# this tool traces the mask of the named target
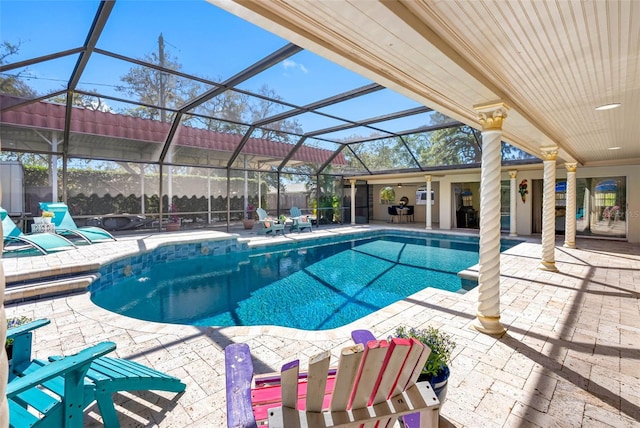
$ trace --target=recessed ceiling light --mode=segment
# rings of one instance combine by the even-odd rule
[[[621,106],[621,103],[610,103],[612,104],[607,104],[596,107],[595,110],[600,111],[612,109],[617,108]]]
[[[615,147],[609,147],[608,150],[619,150],[622,148],[618,146]]]

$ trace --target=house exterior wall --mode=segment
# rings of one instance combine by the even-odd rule
[[[599,167],[577,167],[576,178],[600,178],[620,176],[626,177],[627,192],[626,197],[627,240],[631,243],[640,243],[640,192],[636,186],[640,186],[640,163],[639,165]],[[448,230],[453,228],[452,221],[455,202],[453,196],[453,183],[480,183],[480,171],[467,173],[442,173],[442,176],[433,177],[432,187],[435,192],[435,204],[432,208],[432,222],[441,229]],[[519,171],[517,167],[504,167],[501,176],[501,180],[509,181],[509,171],[517,171],[516,186],[527,179],[528,193],[522,202],[521,194],[517,193],[516,210],[517,220],[516,231],[519,236],[531,236],[533,219],[533,199],[532,184],[533,180],[543,180],[542,164],[534,166],[529,166]],[[393,187],[396,193],[396,201],[403,196],[409,197],[410,204],[415,205],[415,190],[425,185],[414,178],[413,183],[399,188],[394,184],[374,184],[374,220],[383,221],[388,219],[387,205],[382,205],[378,196],[382,188],[389,185]],[[415,214],[415,223],[425,223],[426,213],[424,205],[416,205]],[[559,164],[555,174],[558,180],[566,179],[567,173],[563,164]],[[408,180],[402,179],[403,184]],[[392,180],[398,181],[396,177]]]

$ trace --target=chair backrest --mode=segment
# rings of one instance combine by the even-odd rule
[[[337,369],[328,369],[332,352],[326,351],[309,358],[309,368],[307,373],[300,372],[298,359],[283,366],[279,376],[267,375],[260,382],[255,378],[255,389],[251,389],[254,372],[249,346],[245,343],[235,343],[225,347],[225,360],[228,426],[239,427],[257,427],[256,422],[269,421],[269,426],[301,428],[300,421],[307,421],[308,427],[323,426],[328,421],[346,428],[356,428],[365,423],[371,426],[377,421],[381,421],[381,426],[388,426],[392,420],[404,415],[420,412],[424,428],[437,426],[439,402],[428,382],[415,383],[430,354],[430,349],[416,339],[402,339],[396,338],[389,341],[367,340],[341,350]],[[379,404],[388,401],[387,405]]]
[[[22,232],[15,224],[8,214],[6,210],[0,207],[0,217],[2,221],[3,239],[7,237],[18,237],[22,235]]]
[[[67,205],[63,203],[59,202],[40,202],[40,208],[44,211],[49,211],[54,213],[54,217],[52,218],[52,222],[56,228],[60,228],[74,230],[79,229],[70,214]]]
[[[298,217],[302,216],[301,210],[297,207],[293,206],[290,209],[290,213],[291,217]]]
[[[267,212],[262,208],[257,208],[256,211],[259,217],[259,220],[265,220],[268,216]]]
[[[376,421],[386,421],[382,423],[384,427],[387,421],[402,414],[402,409],[408,409],[405,403],[408,397],[416,397],[414,393],[406,395],[402,392],[415,387],[418,376],[428,357],[430,349],[417,340],[395,338],[390,341],[378,340],[342,349],[329,405],[325,407],[324,391],[326,387],[330,353],[326,352],[310,358],[305,409],[298,412],[319,412],[323,410],[332,414],[328,419],[334,421],[346,411],[352,411],[354,416],[359,415],[351,426],[356,427],[363,423],[372,423]],[[298,360],[283,366],[281,371],[282,393],[281,407],[270,409],[269,421],[278,423],[290,419],[285,409],[298,409],[299,398],[298,393]],[[422,398],[412,404],[419,412],[431,405],[435,406],[434,411],[429,418],[437,423],[437,408],[439,404],[432,391],[427,391],[431,404]],[[392,412],[386,407],[379,413],[375,406],[390,399],[394,404]],[[373,415],[362,410],[373,407]]]
[[[388,214],[393,216],[398,215],[397,210],[395,206],[389,206],[388,209]]]

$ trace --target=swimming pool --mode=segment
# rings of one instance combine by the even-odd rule
[[[300,244],[271,246],[249,251],[235,251],[220,255],[179,258],[142,268],[139,273],[91,287],[91,300],[98,305],[117,313],[139,319],[158,322],[207,326],[276,325],[307,330],[323,330],[342,326],[387,306],[427,287],[435,287],[454,292],[461,291],[461,281],[456,273],[478,263],[478,238],[440,236],[416,237],[379,234],[372,237],[352,238],[342,242],[329,243],[322,241],[306,246]],[[517,241],[508,241],[503,245],[512,246]]]

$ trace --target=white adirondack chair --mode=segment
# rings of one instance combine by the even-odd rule
[[[438,421],[439,401],[428,383],[416,383],[419,374],[431,350],[417,340],[394,339],[390,341],[370,341],[365,346],[361,344],[342,349],[337,369],[329,370],[330,354],[328,350],[309,359],[309,372],[300,373],[298,360],[284,365],[279,376],[258,376],[253,380],[253,367],[248,344],[233,344],[225,348],[227,393],[227,425],[234,428],[255,427],[266,422],[270,428],[284,427],[311,428],[338,427],[389,427],[398,417],[412,413],[420,413],[420,428],[437,427]]]

